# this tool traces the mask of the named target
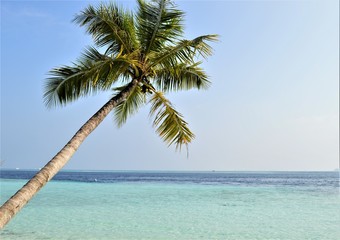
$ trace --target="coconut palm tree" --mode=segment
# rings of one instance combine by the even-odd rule
[[[173,106],[164,94],[172,91],[198,89],[206,89],[209,85],[208,77],[200,66],[199,57],[207,58],[213,51],[207,42],[217,40],[217,35],[205,35],[189,40],[183,40],[183,12],[177,9],[175,4],[168,0],[156,0],[149,2],[137,0],[138,7],[135,14],[112,3],[101,4],[97,7],[89,6],[74,18],[74,22],[86,28],[87,33],[92,35],[95,47],[87,47],[77,61],[70,66],[64,66],[56,68],[50,71],[51,77],[47,79],[45,87],[44,98],[45,103],[48,107],[63,106],[80,98],[104,91],[113,91],[113,97],[82,126],[65,146],[30,180],[0,208],[0,229],[67,163],[67,162],[85,139],[103,120],[113,109],[118,127],[124,124],[129,116],[137,112],[138,108],[146,104],[150,104],[150,115],[153,119],[153,125],[161,138],[169,145],[175,144],[177,150],[189,144],[194,137],[183,117]]]

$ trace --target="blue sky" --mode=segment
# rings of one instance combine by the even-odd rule
[[[179,153],[165,145],[152,129],[147,106],[134,116],[119,130],[114,123],[112,115],[107,118],[83,144],[65,168],[71,169],[151,170],[332,170],[338,167],[339,145],[339,2],[335,0],[298,0],[294,1],[177,1],[178,7],[186,12],[185,24],[186,38],[192,38],[199,35],[218,33],[221,37],[220,42],[213,45],[216,53],[203,64],[213,84],[208,91],[194,91],[174,93],[169,96],[178,110],[183,114],[196,135],[195,141],[190,146],[188,159],[185,152]],[[91,39],[84,30],[71,22],[74,16],[93,1],[1,1],[1,158],[4,168],[39,168],[49,161],[91,115],[109,99],[110,92],[81,100],[66,107],[49,110],[44,106],[42,98],[44,81],[50,68],[73,62],[85,47],[92,44]],[[134,9],[134,1],[122,1],[121,5]]]

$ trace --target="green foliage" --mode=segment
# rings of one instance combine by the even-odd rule
[[[189,90],[194,88],[201,89],[206,89],[209,87],[210,83],[206,74],[199,66],[200,63],[196,63],[192,65],[188,65],[181,63],[169,68],[162,68],[156,71],[155,79],[154,83],[157,88],[164,92],[183,90]]]
[[[132,115],[137,112],[140,107],[146,103],[146,96],[142,91],[140,87],[135,87],[130,93],[124,102],[123,102],[117,106],[114,110],[115,118],[115,122],[117,123],[118,127],[121,127],[126,121],[130,114],[131,115]],[[126,86],[125,86],[114,89],[118,92],[122,91]]]
[[[169,43],[173,43],[182,35],[183,31],[182,21],[184,13],[176,8],[174,4],[167,0],[152,1],[147,3],[143,0],[138,0],[138,4],[139,8],[137,14],[137,30],[138,38],[141,44],[141,48],[143,56],[147,56],[150,51],[158,52]]]
[[[77,23],[81,26],[85,26],[87,31],[93,38],[96,45],[100,47],[107,47],[107,53],[112,54],[118,54],[121,50],[124,52],[131,52],[137,48],[137,44],[135,31],[133,14],[120,8],[112,3],[106,4],[101,4],[97,7],[89,6],[83,11],[75,17],[73,21]]]
[[[117,58],[113,59],[101,54],[96,49],[89,47],[91,48],[86,49],[81,58],[71,66],[65,66],[53,69],[50,72],[51,77],[47,79],[45,87],[44,99],[45,103],[48,107],[52,107],[58,105],[58,104],[63,105],[76,100],[81,97],[98,92],[98,90],[102,91],[109,90],[114,82],[116,82],[120,77],[122,78],[126,77],[126,71],[130,66],[129,62],[128,62],[123,59]]]
[[[194,135],[187,126],[187,122],[185,122],[182,115],[174,109],[169,100],[165,98],[161,92],[155,92],[151,98],[150,103],[152,104],[150,112],[150,116],[154,116],[155,118],[153,122],[153,126],[155,127],[158,134],[162,137],[164,141],[170,145],[174,143],[176,144],[176,149],[180,149],[182,145],[186,145],[191,142],[194,137]]]
[[[158,67],[160,66],[164,68],[171,68],[175,66],[179,63],[195,64],[195,59],[199,56],[206,58],[212,54],[212,48],[205,41],[217,41],[217,35],[207,35],[205,36],[201,36],[196,38],[192,40],[180,40],[177,44],[164,47],[161,51],[151,54],[149,64],[149,68]],[[201,62],[196,62],[197,66]]]
[[[150,1],[138,0],[138,7],[135,14],[112,3],[103,3],[95,7],[90,5],[74,18],[74,22],[85,27],[87,32],[93,37],[95,47],[86,48],[79,59],[70,66],[64,66],[52,69],[45,85],[44,98],[45,104],[50,107],[59,105],[63,106],[82,97],[109,90],[114,89],[114,94],[118,95],[131,81],[138,81],[138,85],[130,91],[125,100],[114,109],[116,125],[122,126],[129,116],[137,112],[139,108],[149,102],[151,105],[150,116],[154,118],[153,125],[160,136],[168,145],[175,144],[177,149],[191,142],[194,137],[182,115],[174,109],[172,105],[162,92],[196,89],[207,89],[210,84],[207,75],[200,66],[199,58],[206,58],[212,54],[212,47],[207,43],[217,41],[218,35],[205,35],[189,40],[183,39],[183,12],[177,9],[176,5],[171,0],[154,0]],[[100,48],[102,52],[96,49]]]

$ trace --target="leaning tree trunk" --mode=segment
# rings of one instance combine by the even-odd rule
[[[137,84],[138,80],[133,80],[121,93],[111,99],[98,111],[83,125],[66,145],[28,182],[6,202],[0,207],[0,229],[2,229],[11,219],[48,181],[52,179],[59,170],[65,165],[85,139],[104,119],[112,110],[115,107],[126,99],[129,94]]]

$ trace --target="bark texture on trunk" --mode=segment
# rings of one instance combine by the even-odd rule
[[[7,201],[0,207],[0,229],[2,229],[14,216],[48,181],[52,179],[59,170],[65,165],[85,139],[104,119],[112,110],[115,107],[126,99],[129,94],[137,84],[138,80],[133,80],[121,93],[111,99],[99,110],[82,126],[65,146],[44,166],[41,170]]]

